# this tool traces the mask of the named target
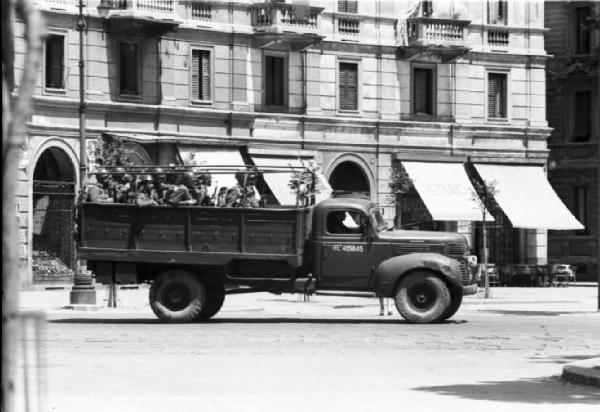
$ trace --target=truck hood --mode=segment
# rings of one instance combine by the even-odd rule
[[[409,242],[414,241],[414,242],[437,243],[462,243],[467,244],[466,239],[462,234],[447,232],[425,231],[399,230],[394,230],[392,231],[385,231],[379,232],[379,239],[384,241],[397,242]]]
[[[394,255],[400,255],[410,253],[438,253],[455,258],[459,258],[465,254],[468,250],[468,244],[466,238],[460,234],[448,232],[420,231],[399,230],[385,231],[379,233],[379,240],[383,242],[389,242]]]

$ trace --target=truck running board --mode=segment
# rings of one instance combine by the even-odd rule
[[[376,296],[374,292],[359,292],[337,291],[319,291],[315,293],[315,295],[330,296],[354,297],[375,298]]]

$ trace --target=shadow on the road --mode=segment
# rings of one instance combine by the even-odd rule
[[[521,310],[485,310],[477,310],[477,312],[483,312],[493,314],[509,315],[526,316],[555,316],[571,314],[575,314],[592,313],[592,311],[548,311],[550,310],[543,311]]]
[[[600,357],[600,354],[596,354],[594,355],[581,355],[559,356],[537,357],[530,357],[533,363],[548,363],[565,364],[581,360],[586,360],[591,358]]]
[[[216,318],[201,322],[203,324],[283,324],[287,323],[292,324],[408,324],[406,321],[400,318],[391,319],[387,318],[365,319],[314,318],[290,318],[274,317],[272,318]],[[157,319],[137,318],[100,318],[96,317],[90,318],[78,317],[76,318],[52,319],[47,321],[50,323],[83,324],[159,324],[164,323]],[[449,320],[439,324],[429,325],[411,325],[414,327],[425,326],[434,326],[459,324],[468,323],[464,320]],[[193,325],[196,323],[186,324]]]
[[[513,381],[482,382],[474,384],[470,384],[424,387],[417,387],[416,390],[476,400],[529,403],[534,404],[598,404],[600,400],[600,388],[590,386],[578,385],[563,383],[557,376],[547,378],[524,379]]]

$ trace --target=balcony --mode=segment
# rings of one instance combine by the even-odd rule
[[[134,34],[139,33],[152,36],[159,35],[172,30],[179,25],[179,19],[175,11],[175,0],[101,0],[98,9],[99,15],[107,20],[107,30],[114,34]]]
[[[442,59],[442,61],[449,61],[465,53],[470,49],[466,46],[467,32],[467,27],[470,22],[469,20],[448,19],[444,19],[424,17],[407,18],[407,45],[401,48],[400,53],[400,57],[411,57],[417,54],[425,52],[438,54]]]
[[[250,6],[252,26],[258,31],[279,33],[282,32],[309,33],[313,34],[317,32],[320,26],[321,13],[324,8],[317,7],[299,6],[283,3],[263,3]]]
[[[470,22],[466,20],[443,19],[425,18],[418,18],[408,19],[407,23],[408,39],[409,45],[414,46],[427,46],[431,45],[440,46],[464,46],[466,35],[466,27]]]
[[[509,47],[509,31],[505,29],[487,29],[487,42],[489,46],[494,47]]]
[[[287,45],[293,50],[301,50],[322,40],[322,36],[318,34],[320,26],[322,7],[317,7],[301,6],[283,3],[260,3],[252,5],[249,9],[251,13],[251,23],[255,33],[255,47],[264,48],[274,44]]]
[[[355,17],[341,17],[337,19],[337,30],[339,34],[346,36],[358,36],[360,33],[360,19]]]
[[[33,2],[40,10],[49,11],[54,11],[74,13],[78,11],[77,6],[77,2],[70,0],[37,0]]]

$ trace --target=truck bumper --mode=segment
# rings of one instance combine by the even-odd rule
[[[475,284],[471,285],[463,286],[463,296],[476,294],[477,292],[477,288],[478,288],[477,284]]]

